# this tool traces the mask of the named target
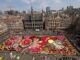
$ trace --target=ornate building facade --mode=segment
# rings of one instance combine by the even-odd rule
[[[45,23],[46,21],[45,26],[47,30],[55,31],[56,32],[61,31],[66,28],[71,24],[71,21],[69,16],[58,11],[59,12],[57,12],[53,14],[47,14],[49,15],[45,17]]]
[[[31,10],[31,13],[27,14],[26,15],[24,20],[23,18],[24,30],[29,30],[27,31],[32,30],[38,31],[43,30],[43,21],[42,17],[43,19],[42,13],[38,12],[35,12]]]
[[[68,27],[71,23],[71,21],[72,21],[70,17],[61,11],[50,10],[49,6],[48,8],[47,6],[46,11],[41,10],[43,11],[42,12],[36,13],[35,14],[35,10],[34,12],[32,8],[31,12],[26,14],[24,19],[23,20],[24,30],[28,31],[32,30],[33,31],[45,31],[43,30],[47,31],[58,32],[62,32],[63,30],[64,29]]]
[[[21,16],[8,15],[6,16],[5,17],[2,21],[7,24],[10,34],[12,34],[17,33],[15,34],[22,32],[23,30],[23,25],[22,21],[23,17]]]
[[[2,42],[7,39],[9,38],[9,34],[8,27],[4,22],[0,21],[0,42]]]

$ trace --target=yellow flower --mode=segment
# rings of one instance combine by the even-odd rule
[[[51,38],[50,40],[49,38],[48,43],[53,44],[54,42]]]
[[[4,57],[0,56],[0,60],[3,60],[3,58]]]

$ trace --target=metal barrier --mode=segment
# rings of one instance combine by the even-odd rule
[[[13,57],[10,56],[10,52],[5,52],[7,51],[3,52],[0,52],[0,57],[3,57],[3,60],[80,60],[80,57],[78,56],[66,56],[54,55],[48,54],[50,55],[44,54],[29,54],[25,53],[23,54],[15,52],[12,52]],[[19,58],[21,59],[16,59]]]

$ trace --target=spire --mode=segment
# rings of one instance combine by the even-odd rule
[[[33,9],[32,4],[32,0],[30,0],[31,12],[31,16],[33,13]]]
[[[31,5],[31,15],[33,12],[33,7]]]
[[[42,8],[42,14],[44,12]]]
[[[58,10],[58,15],[56,16],[59,16],[59,12]]]
[[[60,20],[61,19],[59,11],[57,11],[57,15],[55,19]]]
[[[33,7],[31,5],[31,16],[33,16]]]
[[[42,16],[44,12],[42,8],[41,12]]]

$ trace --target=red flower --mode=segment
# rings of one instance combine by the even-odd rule
[[[9,39],[11,40],[15,40],[15,38],[13,37],[11,38]]]
[[[51,36],[50,39],[57,40],[57,36]]]
[[[45,47],[44,45],[40,45],[39,48],[41,49]]]
[[[41,46],[46,44],[48,42],[44,41],[40,41],[39,43]]]
[[[43,36],[41,39],[43,40],[48,38],[48,36]]]
[[[30,39],[38,38],[37,37],[37,36],[31,36]]]
[[[33,53],[40,53],[41,49],[38,47],[32,47],[28,49],[30,50],[29,51]]]
[[[64,40],[64,36],[58,36],[56,37],[60,40]]]
[[[7,46],[11,46],[12,44],[13,43],[9,40],[5,42],[6,47]]]
[[[26,46],[30,44],[31,40],[27,39],[29,40],[23,40],[21,43],[21,45],[25,47]]]
[[[20,36],[16,36],[9,39],[13,42],[14,42],[14,43],[19,41],[21,37]]]
[[[29,39],[31,37],[29,36],[24,36],[24,39]]]
[[[16,47],[15,49],[18,53],[19,52],[22,50],[20,47]]]
[[[43,36],[41,39],[42,43],[47,43],[49,37],[47,36]]]
[[[24,43],[24,45],[30,44],[30,40],[25,40]]]

